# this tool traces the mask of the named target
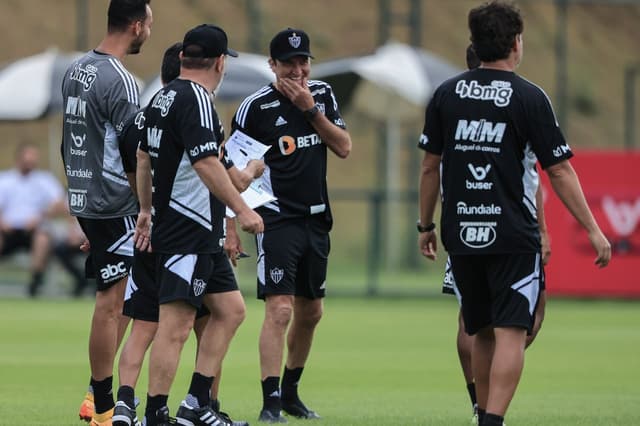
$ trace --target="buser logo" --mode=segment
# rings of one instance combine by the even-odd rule
[[[100,269],[101,278],[104,282],[112,278],[120,276],[122,274],[126,274],[127,270],[124,262],[122,261],[115,265],[111,264],[107,264],[104,268]]]

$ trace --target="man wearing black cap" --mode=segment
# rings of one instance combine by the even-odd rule
[[[276,82],[259,90],[245,99],[234,116],[232,127],[272,147],[265,155],[266,168],[262,178],[278,200],[256,209],[265,222],[265,232],[257,235],[258,259],[258,297],[265,300],[265,316],[259,342],[263,399],[263,407],[258,420],[270,423],[286,423],[281,411],[300,418],[319,418],[317,414],[306,407],[299,398],[297,387],[311,347],[314,331],[322,315],[329,246],[329,234],[332,224],[326,181],[327,148],[341,158],[347,158],[352,144],[330,85],[320,81],[308,81],[311,55],[309,37],[304,31],[290,28],[278,33],[271,41],[269,63],[276,76]],[[282,383],[279,382],[286,337],[288,350]]]
[[[216,274],[223,262],[229,262],[223,251],[225,204],[235,212],[244,230],[253,233],[263,232],[262,219],[246,205],[233,185],[218,155],[219,145],[222,141],[220,123],[210,96],[222,80],[227,55],[238,56],[227,45],[227,36],[221,28],[211,25],[200,25],[185,34],[182,48],[180,76],[157,93],[145,111],[146,133],[139,146],[136,179],[140,209],[134,240],[138,250],[153,250],[156,255],[156,277],[159,287],[159,322],[150,354],[149,371],[149,385],[145,415],[146,425],[169,425],[168,394],[176,372],[182,348],[193,326],[196,310],[203,305],[215,312],[215,303],[212,295]],[[189,391],[176,414],[176,423],[187,425],[229,425],[210,407],[209,391],[231,337],[222,342],[213,326],[213,319],[204,327]],[[153,233],[150,227],[153,206]],[[226,345],[222,351],[218,345]]]

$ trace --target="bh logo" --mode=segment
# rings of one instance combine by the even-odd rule
[[[200,279],[195,279],[192,284],[194,293],[195,296],[199,296],[203,294],[203,293],[206,288],[206,283],[204,280]]]
[[[471,248],[484,248],[489,246],[495,242],[496,236],[495,226],[498,224],[495,222],[461,222],[460,240],[466,245]]]
[[[270,276],[272,280],[275,284],[277,284],[281,281],[284,276],[284,270],[276,267],[270,270]]]

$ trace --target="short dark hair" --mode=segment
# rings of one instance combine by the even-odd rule
[[[151,0],[111,0],[108,9],[108,22],[107,24],[109,32],[116,32],[123,31],[133,22],[143,20],[147,17],[147,11],[146,9]]]
[[[468,24],[471,34],[471,41],[476,54],[482,62],[492,62],[503,59],[506,59],[509,55],[514,42],[517,35],[522,33],[524,27],[522,18],[519,9],[512,3],[506,3],[498,1],[493,1],[475,8],[470,11],[468,17]]]
[[[182,56],[181,66],[187,69],[207,69],[211,68],[214,64],[217,58],[192,57],[188,56],[184,56],[184,51]],[[199,48],[196,45],[195,48]]]
[[[182,50],[182,42],[177,42],[171,46],[165,51],[161,67],[161,80],[165,85],[178,77],[180,73],[180,61],[179,54]]]

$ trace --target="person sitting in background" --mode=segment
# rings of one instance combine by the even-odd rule
[[[0,256],[4,257],[15,252],[20,249],[30,250],[31,258],[31,270],[32,276],[28,289],[28,294],[31,298],[36,296],[42,283],[44,271],[46,267],[51,245],[51,240],[49,235],[42,226],[47,217],[65,210],[64,192],[62,186],[50,172],[37,169],[39,158],[39,148],[31,143],[23,143],[18,146],[16,153],[16,168],[0,173]]]

